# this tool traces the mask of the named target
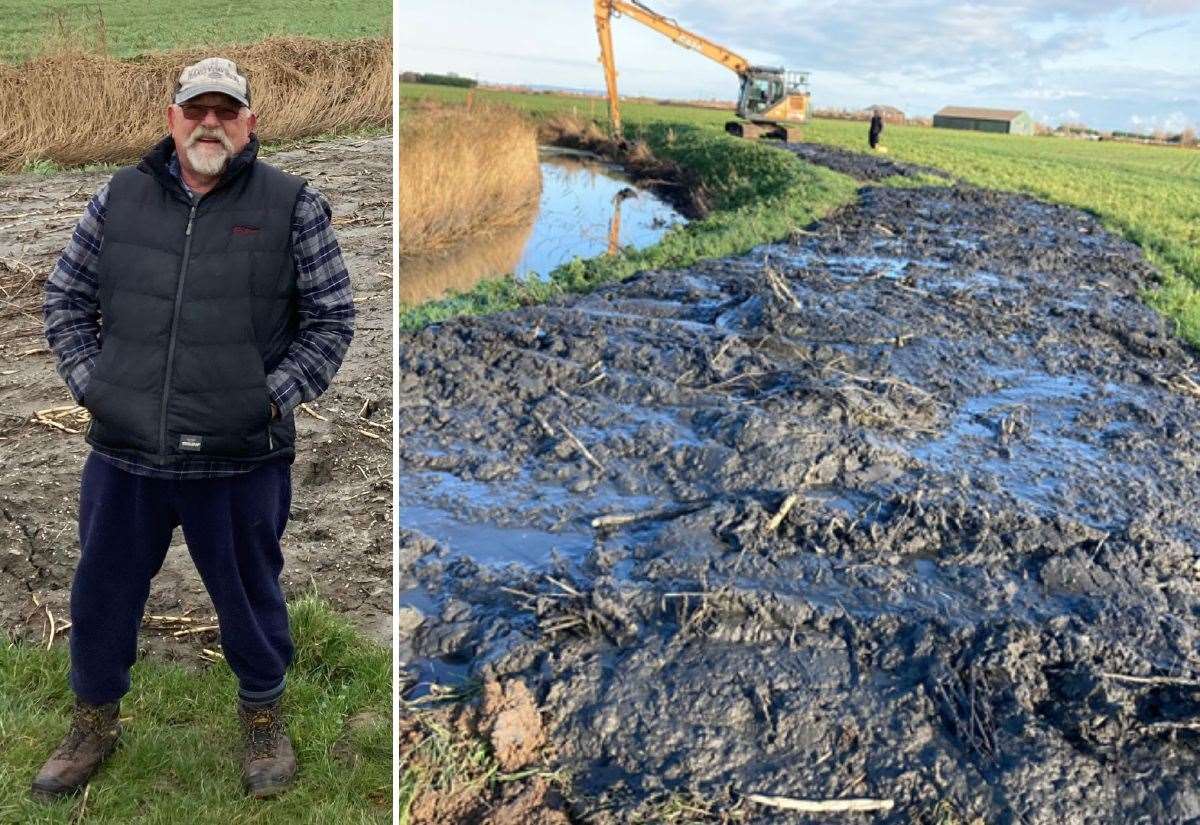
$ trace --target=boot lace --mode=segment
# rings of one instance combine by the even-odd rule
[[[54,754],[60,758],[73,756],[86,740],[92,737],[103,737],[113,726],[113,721],[104,707],[77,707],[73,716],[71,726],[66,736]]]
[[[278,716],[269,710],[261,710],[249,715],[245,722],[250,751],[252,759],[269,758],[275,756],[275,747],[278,735],[282,727]]]

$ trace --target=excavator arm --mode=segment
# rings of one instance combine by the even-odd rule
[[[601,60],[604,70],[611,122],[615,134],[619,135],[621,131],[620,115],[617,100],[616,74],[611,35],[611,18],[614,13],[627,16],[666,36],[681,46],[696,51],[736,73],[740,78],[744,78],[752,67],[745,58],[703,37],[685,29],[673,20],[657,13],[635,0],[594,0],[594,12],[601,50]]]

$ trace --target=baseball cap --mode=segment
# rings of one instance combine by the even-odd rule
[[[184,68],[178,79],[174,96],[174,103],[179,104],[199,95],[214,92],[225,94],[248,107],[250,102],[250,90],[248,80],[240,74],[234,61],[219,57],[210,57]]]

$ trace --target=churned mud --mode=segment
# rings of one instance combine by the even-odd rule
[[[292,598],[314,589],[363,629],[383,642],[390,638],[391,592],[391,137],[320,142],[271,155],[266,160],[304,177],[327,196],[355,290],[358,318],[356,336],[331,390],[298,416],[298,456],[293,469],[293,510],[284,542],[286,591]],[[109,172],[0,176],[0,442],[0,618],[11,635],[41,641],[65,637],[71,579],[78,557],[77,516],[80,470],[89,449],[82,439],[87,414],[75,407],[56,372],[41,329],[42,284],[92,194],[109,176]],[[143,636],[147,645],[186,657],[219,654],[219,639],[209,600],[177,530],[176,542],[152,588]]]
[[[950,810],[991,823],[1155,823],[1200,821],[1200,442],[1200,381],[1194,356],[1137,297],[1156,276],[1139,251],[1079,211],[966,187],[862,190],[860,202],[785,242],[682,270],[649,272],[582,298],[441,325],[399,338],[400,631],[408,696],[470,677],[524,680],[536,699],[553,751],[547,764],[572,774],[572,822],[633,822],[685,797],[698,822],[706,810],[754,821],[928,822]],[[750,801],[750,794],[808,800],[871,799],[895,803],[889,811],[804,818]]]
[[[952,177],[944,171],[936,168],[893,160],[879,154],[866,154],[824,144],[801,142],[782,144],[787,149],[806,161],[829,168],[862,181],[880,181],[891,176],[914,177],[927,175],[948,180]],[[864,128],[864,141],[866,132]]]

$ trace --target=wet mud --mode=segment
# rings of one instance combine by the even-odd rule
[[[950,180],[951,176],[944,171],[936,168],[893,160],[878,154],[868,154],[817,143],[794,142],[783,144],[784,148],[792,152],[804,160],[850,176],[858,180],[877,182],[892,176],[911,177],[930,176]]]
[[[572,773],[572,822],[636,822],[680,794],[755,822],[798,822],[797,816],[747,802],[750,794],[822,800],[856,797],[894,800],[890,812],[829,816],[857,822],[927,822],[949,808],[990,823],[1155,823],[1200,821],[1200,442],[1200,388],[1195,357],[1137,297],[1157,276],[1136,247],[1109,234],[1089,215],[1022,197],[959,187],[862,190],[859,203],[785,242],[681,270],[647,272],[589,295],[485,318],[450,322],[399,338],[400,639],[407,696],[470,677],[524,680],[539,704],[556,766]]]
[[[335,227],[350,271],[358,310],[357,331],[341,371],[325,396],[297,415],[298,455],[293,468],[292,516],[284,539],[284,585],[290,599],[315,590],[371,636],[390,644],[391,554],[391,137],[315,142],[268,156],[270,162],[306,178],[326,195],[333,209]],[[89,449],[79,433],[86,425],[86,415],[69,409],[72,399],[57,375],[42,332],[41,305],[43,283],[92,194],[111,175],[106,171],[43,176],[17,175],[0,177],[0,440],[0,619],[11,636],[42,642],[66,639],[71,578],[78,559],[77,520],[80,470]],[[151,589],[142,647],[183,659],[213,658],[220,650],[211,604],[177,530],[172,549]],[[42,416],[60,426],[35,420],[39,411],[56,410]]]

